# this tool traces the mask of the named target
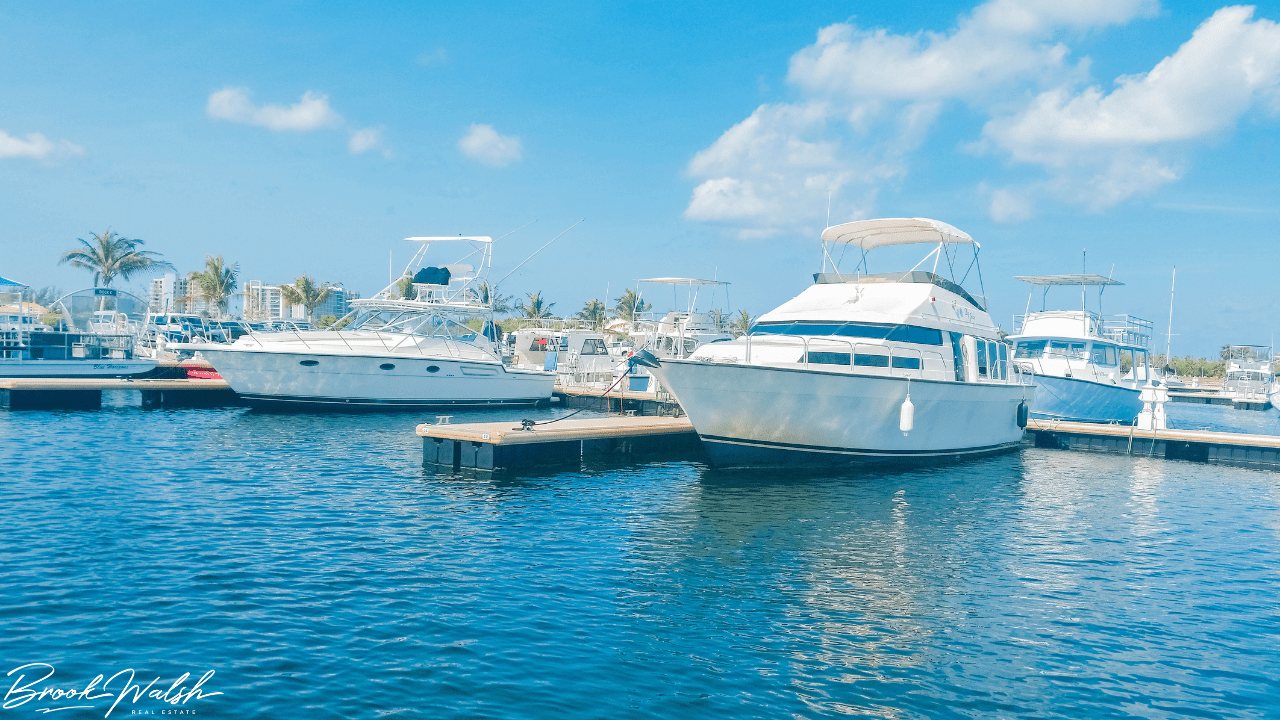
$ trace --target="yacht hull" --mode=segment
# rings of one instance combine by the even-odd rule
[[[1024,433],[1017,423],[1018,404],[1031,397],[1031,386],[944,382],[912,379],[909,388],[914,410],[914,428],[907,433],[900,430],[900,414],[908,388],[907,378],[810,370],[669,359],[650,371],[675,395],[700,436],[714,466],[720,467],[822,467],[941,462],[1009,451],[1019,445]]]
[[[528,404],[551,398],[555,374],[511,369],[498,363],[426,356],[382,355],[346,355],[202,347],[201,352],[240,397],[252,406],[320,406],[416,408]]]
[[[130,359],[126,360],[26,360],[19,362],[0,362],[0,378],[105,378],[130,377],[145,374],[153,370],[157,364],[156,360],[146,359]]]
[[[1097,423],[1131,424],[1142,409],[1139,390],[1125,386],[1106,384],[1082,379],[1037,375],[1035,396],[1031,408],[1031,417],[1039,419]]]

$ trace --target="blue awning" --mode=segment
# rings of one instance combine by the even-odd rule
[[[28,287],[20,282],[12,281],[2,277],[0,277],[0,286],[13,286]]]

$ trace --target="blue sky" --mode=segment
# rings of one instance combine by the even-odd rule
[[[243,278],[285,282],[304,272],[369,294],[386,283],[388,252],[407,260],[406,235],[500,234],[537,219],[496,248],[497,278],[578,218],[587,219],[504,283],[504,292],[544,291],[560,313],[653,275],[712,276],[731,281],[730,305],[759,315],[804,289],[819,266],[818,242],[830,195],[833,222],[863,217],[926,216],[956,224],[983,243],[983,280],[998,324],[1026,308],[1028,292],[1012,275],[1077,272],[1086,247],[1091,271],[1112,272],[1127,285],[1107,291],[1104,310],[1150,317],[1164,335],[1171,267],[1179,266],[1174,353],[1213,354],[1222,343],[1268,343],[1277,329],[1280,162],[1280,2],[1243,7],[1144,0],[992,0],[987,3],[839,3],[507,4],[264,4],[253,9],[209,4],[3,5],[0,18],[0,274],[35,285],[87,286],[88,274],[55,264],[76,239],[107,228],[141,239],[185,272],[213,253],[239,263]],[[894,270],[917,259],[888,253],[870,258],[872,271]]]

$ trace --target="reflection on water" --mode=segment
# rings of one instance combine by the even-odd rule
[[[689,462],[504,477],[442,473],[422,466],[414,416],[269,415],[240,409],[148,412],[122,407],[95,413],[0,413],[0,461],[9,472],[0,492],[9,520],[0,529],[6,556],[5,656],[32,662],[52,658],[76,673],[119,662],[163,671],[213,665],[226,699],[208,709],[226,716],[575,717],[765,717],[858,714],[876,717],[1206,715],[1225,717],[1274,713],[1280,690],[1280,618],[1274,596],[1279,560],[1280,474],[1148,459],[1032,449],[958,466],[830,476],[715,472]],[[494,416],[460,413],[455,422]]]

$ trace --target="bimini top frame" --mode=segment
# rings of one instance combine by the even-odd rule
[[[815,275],[815,283],[854,282],[871,277],[902,282],[932,282],[958,294],[982,310],[986,310],[985,287],[980,295],[974,296],[963,290],[962,286],[970,270],[977,268],[980,288],[982,284],[978,255],[980,246],[970,235],[946,223],[926,218],[886,218],[850,222],[826,228],[821,235],[823,254],[823,269]],[[870,275],[866,263],[866,251],[887,246],[915,245],[930,244],[937,246],[908,272]],[[832,256],[827,243],[839,243],[858,247],[862,252],[859,264],[862,272],[849,275],[840,273],[838,260]],[[946,251],[947,245],[970,245],[973,249],[973,259],[962,277],[956,278],[953,253]],[[950,281],[938,274],[940,260],[945,256],[948,268],[951,276]],[[917,272],[932,256],[933,262],[932,271]],[[833,272],[827,272],[828,265]]]

